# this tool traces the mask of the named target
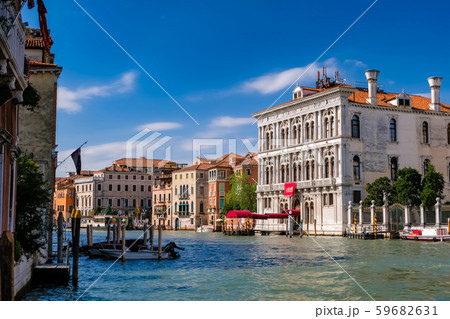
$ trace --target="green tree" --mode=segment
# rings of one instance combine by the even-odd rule
[[[97,206],[93,209],[94,216],[102,215],[102,211],[101,207]]]
[[[39,168],[39,165],[34,162],[27,156],[18,156],[17,199],[15,236],[20,245],[23,253],[26,257],[30,257],[41,249],[45,247],[46,239],[46,226],[44,216],[45,212],[48,207],[50,200],[50,194],[48,184],[43,180],[43,175]]]
[[[398,180],[395,183],[395,187],[399,203],[403,205],[413,206],[417,206],[421,204],[420,195],[422,187],[421,180],[421,176],[419,172],[415,169],[409,167],[405,167],[397,171]]]
[[[424,175],[422,183],[422,191],[420,195],[420,199],[424,207],[433,207],[436,203],[436,198],[444,199],[443,190],[445,184],[443,174],[436,172],[435,167],[428,161],[427,173]]]
[[[110,205],[109,205],[105,208],[104,215],[111,215],[112,210],[111,209]]]
[[[226,204],[223,210],[225,214],[231,210],[248,210],[253,212],[256,211],[256,189],[257,185],[256,183],[250,184],[248,182],[248,175],[244,174],[241,176],[237,176],[233,174],[229,177],[231,187],[230,191],[226,195]]]
[[[383,197],[384,193],[388,194],[388,201],[391,206],[396,200],[396,189],[394,185],[392,185],[390,179],[387,177],[381,177],[377,179],[372,183],[368,183],[366,186],[367,195],[363,202],[363,206],[367,207],[371,206],[371,201],[375,199],[375,206],[381,206],[384,204]]]

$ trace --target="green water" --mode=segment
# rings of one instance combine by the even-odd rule
[[[337,237],[287,238],[283,236],[230,237],[219,233],[199,233],[180,231],[163,233],[163,242],[174,241],[185,249],[178,260],[116,262],[92,287],[88,288],[113,262],[108,260],[80,258],[80,280],[77,288],[70,285],[62,287],[35,287],[25,295],[24,300],[74,300],[83,295],[81,300],[228,300],[361,300],[390,300],[450,300],[450,256],[450,243],[426,243],[397,240],[360,240]],[[94,241],[104,240],[105,232],[95,231]],[[127,232],[127,238],[137,238],[142,232]]]

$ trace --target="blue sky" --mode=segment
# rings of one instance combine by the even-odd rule
[[[248,146],[257,142],[257,126],[252,124],[250,114],[270,106],[280,97],[278,104],[291,99],[291,89],[279,97],[305,69],[313,62],[370,6],[375,0],[341,1],[185,1],[136,1],[76,0],[190,115],[189,117],[73,0],[46,1],[48,25],[54,42],[52,52],[56,54],[55,62],[64,68],[59,81],[59,99],[57,121],[57,141],[60,161],[87,139],[88,143],[83,150],[83,169],[100,169],[110,164],[112,160],[126,156],[126,141],[146,127],[162,134],[156,139],[150,139],[149,145],[166,136],[171,139],[156,151],[155,157],[169,156],[174,161],[191,163],[196,154],[192,152],[193,139],[206,145],[217,142],[198,140],[224,138],[223,152],[228,152],[229,139],[236,139],[236,151],[243,154],[252,149]],[[374,68],[381,71],[379,81],[388,92],[405,92],[411,94],[429,94],[430,90],[426,79],[431,76],[444,77],[441,89],[441,101],[450,103],[450,80],[448,31],[450,27],[448,16],[450,6],[447,2],[399,1],[379,0],[299,81],[300,85],[313,86],[319,68],[326,65],[330,76],[338,69],[344,78],[351,81],[365,81],[364,70]],[[37,10],[24,8],[23,19],[32,27],[39,27]],[[201,156],[215,157],[221,151],[205,146],[201,148]],[[75,168],[69,159],[56,172],[60,176]]]

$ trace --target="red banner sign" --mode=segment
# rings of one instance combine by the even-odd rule
[[[284,196],[293,196],[295,189],[295,187],[296,183],[285,183]]]

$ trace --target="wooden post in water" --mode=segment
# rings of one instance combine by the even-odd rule
[[[66,265],[69,266],[70,264],[70,255],[69,251],[70,249],[69,244],[69,240],[67,240],[66,251]]]
[[[113,240],[113,244],[116,244],[117,242],[117,238],[116,225],[114,225],[112,226]]]
[[[125,262],[126,243],[125,238],[126,240],[126,225],[122,225],[122,256],[122,262]]]
[[[73,235],[73,255],[72,276],[72,282],[75,287],[78,283],[78,270],[79,248],[80,233],[81,219],[81,214],[79,210],[77,210],[73,215],[72,219]]]
[[[48,231],[47,236],[47,246],[48,244],[47,251],[47,263],[52,263],[53,261],[53,217],[53,213],[51,212],[47,212]]]
[[[158,259],[160,260],[162,256],[162,227],[160,224],[158,227]]]
[[[154,244],[154,225],[151,225],[150,228],[150,249],[153,250]]]
[[[0,276],[1,274],[0,283],[1,283],[0,298],[1,301],[14,301],[15,294],[14,290],[14,239],[13,234],[9,231],[4,231],[0,240]]]
[[[58,237],[57,242],[58,246],[57,257],[57,263],[62,263],[63,261],[63,213],[61,212],[59,212],[58,217],[58,222],[57,220],[58,225],[57,234]]]
[[[148,238],[147,229],[147,223],[144,223],[143,227],[144,235],[144,244],[146,247]]]
[[[317,236],[316,225],[316,219],[314,219],[314,230],[315,236]]]
[[[111,228],[110,224],[110,220],[109,216],[106,220],[107,232],[107,243],[110,244]]]
[[[121,236],[122,222],[120,216],[119,216],[118,220],[117,235],[117,243],[120,243],[121,241]]]

